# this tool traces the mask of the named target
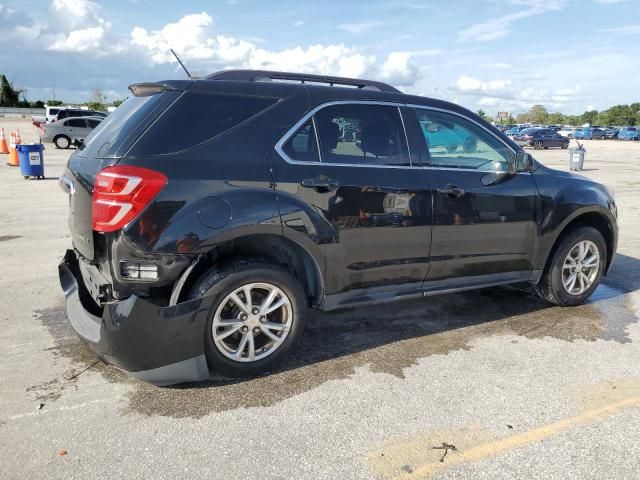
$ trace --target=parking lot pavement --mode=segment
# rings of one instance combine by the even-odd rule
[[[253,380],[159,388],[131,380],[113,368],[97,362],[67,327],[56,263],[70,243],[66,220],[67,200],[56,181],[70,152],[46,145],[45,180],[24,181],[15,168],[0,163],[0,450],[1,478],[249,478],[459,478],[637,478],[640,467],[640,293],[640,142],[586,141],[587,157],[583,173],[614,188],[620,211],[621,238],[613,270],[588,304],[577,308],[552,307],[525,292],[501,288],[325,314],[314,313],[302,346],[285,371]],[[568,152],[561,150],[532,152],[544,164],[567,171]],[[0,119],[6,132],[18,126],[27,142],[38,137],[27,121]]]

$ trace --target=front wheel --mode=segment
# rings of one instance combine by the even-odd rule
[[[544,145],[542,141],[536,141],[534,144],[534,149],[539,150],[543,149],[544,147]]]
[[[547,265],[540,281],[536,288],[538,294],[544,299],[557,305],[566,306],[578,305],[585,302],[597,287],[603,275],[607,259],[606,243],[601,233],[593,227],[581,227],[564,236]]]
[[[298,344],[305,326],[307,309],[306,296],[299,282],[286,270],[276,265],[261,260],[237,260],[221,268],[215,267],[203,275],[193,288],[190,295],[191,300],[209,295],[215,296],[205,331],[205,350],[209,368],[227,377],[235,378],[255,376],[272,370],[279,365]]]

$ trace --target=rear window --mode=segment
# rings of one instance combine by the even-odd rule
[[[199,93],[191,93],[187,92],[164,113],[135,144],[131,152],[132,155],[153,155],[175,153],[199,145],[224,133],[273,105],[279,99],[262,97],[242,95]]]
[[[123,155],[133,142],[155,117],[176,98],[180,92],[172,91],[167,91],[154,95],[139,97],[130,97],[98,125],[85,140],[84,148],[77,153],[76,157],[111,158]]]

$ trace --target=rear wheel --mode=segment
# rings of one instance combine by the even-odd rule
[[[534,143],[534,149],[539,150],[543,149],[544,147],[543,141],[539,140]]]
[[[71,144],[71,139],[68,137],[64,135],[60,135],[55,138],[54,141],[55,146],[60,149],[68,149]]]
[[[606,243],[601,233],[593,227],[581,227],[564,236],[547,265],[542,277],[536,288],[538,294],[546,300],[557,305],[566,306],[578,305],[584,303],[597,287],[603,275],[607,259]]]
[[[190,297],[194,299],[208,295],[216,295],[205,332],[205,350],[209,368],[227,377],[249,377],[267,372],[279,365],[298,344],[305,326],[307,309],[305,294],[299,282],[287,271],[276,265],[260,260],[237,260],[221,268],[216,267],[205,273],[193,288]]]
[[[561,147],[563,149],[568,149],[569,145],[569,142],[565,142],[567,143],[563,143]]]

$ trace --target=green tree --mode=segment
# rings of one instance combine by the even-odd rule
[[[63,104],[63,102],[59,100],[47,100],[46,103],[49,106],[62,106]]]
[[[531,109],[530,114],[530,122],[538,124],[546,123],[547,121],[548,112],[544,106],[539,104],[535,104]]]
[[[44,102],[41,100],[37,100],[39,101],[31,102],[31,107],[34,108],[44,108]]]
[[[486,114],[484,110],[483,109],[479,109],[477,112],[478,116],[479,116],[484,119],[485,117],[486,119]]]
[[[5,75],[0,75],[0,106],[9,107],[16,107],[19,102],[19,98],[21,91],[15,88],[8,80]]]
[[[121,99],[123,100],[115,100],[112,102],[112,106],[116,107],[116,108],[120,106],[126,99]]]
[[[596,110],[590,110],[592,111],[587,111],[582,114],[579,118],[580,123],[583,124],[597,124],[598,122],[599,112]]]

